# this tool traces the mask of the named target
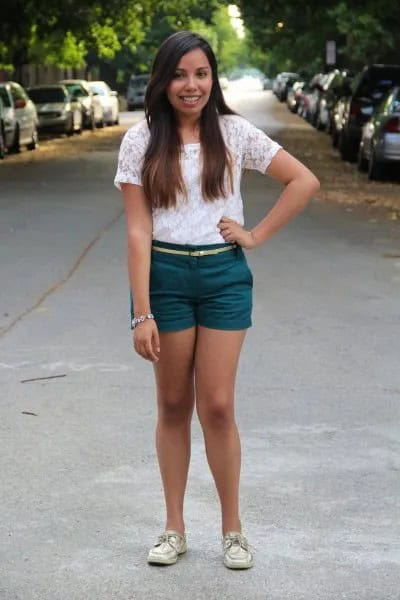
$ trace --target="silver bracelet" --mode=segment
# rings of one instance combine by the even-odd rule
[[[134,330],[137,326],[138,325],[143,322],[147,319],[155,319],[154,315],[152,313],[148,313],[148,314],[137,316],[139,317],[134,317],[131,322],[132,329]]]

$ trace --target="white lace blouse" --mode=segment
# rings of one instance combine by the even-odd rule
[[[281,147],[263,132],[238,115],[222,115],[219,120],[224,140],[234,159],[233,174],[234,189],[232,194],[212,202],[205,202],[202,197],[201,188],[200,157],[200,144],[185,144],[182,151],[181,162],[182,173],[187,191],[187,198],[178,196],[176,207],[167,209],[163,208],[153,209],[153,239],[178,244],[191,244],[195,245],[221,243],[225,242],[216,225],[224,215],[244,225],[243,204],[240,189],[241,174],[243,169],[253,169],[264,173],[272,159]],[[118,166],[114,182],[119,189],[122,182],[142,185],[141,170],[144,156],[150,135],[146,121],[143,120],[128,129],[122,141],[119,153]]]

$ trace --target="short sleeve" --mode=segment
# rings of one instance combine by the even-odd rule
[[[244,119],[241,119],[242,139],[242,168],[256,170],[264,173],[272,160],[277,153],[282,147],[261,130],[256,127]]]
[[[119,150],[117,170],[114,181],[115,186],[120,189],[120,183],[129,183],[142,185],[141,173],[143,161],[148,141],[148,132],[146,123],[146,131],[144,130],[143,121],[128,130],[124,136]]]

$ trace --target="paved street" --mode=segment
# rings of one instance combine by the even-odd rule
[[[189,552],[173,567],[159,568],[146,565],[147,551],[163,528],[163,498],[154,445],[155,406],[152,367],[133,353],[130,334],[124,222],[120,195],[113,187],[117,145],[88,152],[36,161],[6,160],[0,166],[0,508],[0,600],[340,600],[399,600],[400,583],[400,371],[399,367],[400,227],[381,212],[367,207],[326,204],[315,199],[305,213],[261,248],[247,255],[255,276],[254,327],[249,331],[242,356],[237,388],[236,411],[242,438],[242,518],[244,529],[255,552],[255,567],[247,572],[228,571],[221,559],[219,505],[206,460],[199,421],[194,417],[192,458],[186,501],[186,518]],[[243,188],[248,226],[257,222],[274,203],[280,187],[260,174],[246,174]],[[274,99],[270,92],[254,91],[231,97],[233,107],[272,135],[282,126],[269,115]],[[127,125],[144,113],[125,113],[121,122]]]

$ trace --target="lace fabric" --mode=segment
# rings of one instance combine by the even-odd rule
[[[263,132],[238,115],[222,115],[220,119],[221,130],[226,144],[232,154],[234,161],[234,191],[226,198],[221,198],[211,203],[203,201],[201,190],[200,155],[201,144],[192,144],[184,145],[181,158],[181,167],[187,191],[187,198],[178,197],[176,207],[168,209],[153,209],[153,238],[161,241],[182,244],[204,244],[223,243],[224,241],[217,227],[219,221],[224,215],[244,225],[243,202],[240,191],[240,182],[243,169],[253,169],[264,173],[270,162],[281,147]],[[129,183],[141,185],[141,170],[144,156],[150,135],[146,121],[143,120],[129,129],[123,139],[119,152],[118,167],[114,182],[119,189],[121,183]]]

